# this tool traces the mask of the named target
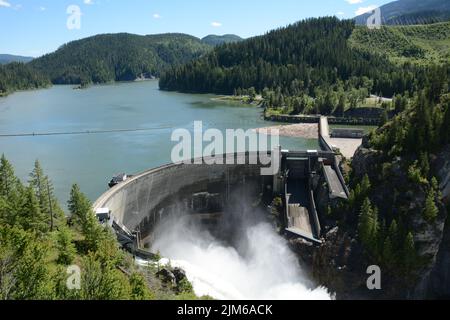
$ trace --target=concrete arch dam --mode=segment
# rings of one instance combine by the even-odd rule
[[[335,154],[328,152],[309,151],[311,152],[283,152],[280,156],[281,170],[274,176],[261,176],[262,163],[250,164],[250,157],[256,154],[245,153],[224,156],[224,163],[236,163],[231,165],[227,164],[208,165],[210,159],[206,159],[200,164],[171,164],[147,171],[133,177],[108,191],[95,202],[94,209],[107,208],[112,214],[111,224],[114,228],[122,245],[135,249],[151,246],[158,224],[169,216],[194,216],[206,223],[228,214],[227,207],[242,206],[237,210],[231,210],[240,214],[250,207],[250,203],[256,199],[272,199],[273,195],[284,195],[283,199],[285,210],[284,219],[287,231],[311,241],[318,241],[320,234],[320,227],[312,190],[312,185],[317,175],[321,175],[323,163],[332,160]],[[293,199],[299,199],[298,203],[293,203]]]

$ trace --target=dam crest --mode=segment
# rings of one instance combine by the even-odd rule
[[[236,212],[249,211],[255,201],[269,201],[275,197],[280,197],[283,203],[282,223],[285,233],[291,237],[299,237],[316,244],[321,244],[321,233],[320,218],[316,202],[317,196],[316,191],[324,182],[328,187],[328,195],[330,199],[347,199],[348,191],[339,168],[335,153],[331,151],[291,151],[283,150],[280,154],[280,171],[272,176],[261,176],[261,169],[265,166],[261,163],[251,164],[250,158],[254,159],[255,153],[240,153],[223,155],[223,164],[210,165],[212,158],[205,158],[192,164],[170,164],[141,173],[112,188],[100,197],[94,204],[94,212],[108,210],[111,216],[109,223],[116,233],[120,244],[137,255],[146,256],[152,246],[159,225],[170,217],[180,218],[185,217],[194,218],[204,224],[213,226],[217,219],[235,219]],[[235,210],[237,205],[246,210]],[[234,210],[227,210],[232,206]]]

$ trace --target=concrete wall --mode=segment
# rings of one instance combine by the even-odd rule
[[[195,193],[206,192],[221,194],[225,200],[230,190],[239,185],[245,185],[259,192],[273,183],[273,177],[267,177],[261,176],[262,164],[228,165],[208,165],[204,163],[199,165],[179,164],[173,164],[150,170],[136,176],[113,188],[100,197],[94,204],[94,211],[98,208],[108,208],[111,212],[115,222],[121,227],[129,231],[139,230],[143,240],[151,234],[152,229],[163,216],[172,209],[189,211],[190,204],[189,200]],[[249,163],[248,154],[226,155],[230,159],[235,158],[234,163],[242,162]]]

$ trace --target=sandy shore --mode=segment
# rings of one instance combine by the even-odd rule
[[[257,129],[256,128],[256,132],[261,132],[261,130],[267,130],[270,135],[272,130],[279,130],[279,135],[286,137],[298,137],[308,139],[318,139],[318,124],[293,124],[291,125],[284,125],[274,126]]]

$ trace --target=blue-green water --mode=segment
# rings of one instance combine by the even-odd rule
[[[175,144],[171,139],[173,129],[186,128],[192,132],[194,121],[203,121],[204,130],[214,128],[222,130],[240,128],[244,129],[257,128],[273,125],[261,119],[261,108],[239,106],[211,100],[214,96],[208,95],[191,95],[159,91],[157,80],[138,83],[124,83],[105,86],[94,86],[85,90],[75,90],[70,86],[55,86],[50,89],[16,93],[5,98],[0,98],[0,134],[33,133],[146,128],[156,128],[149,131],[106,133],[102,134],[20,137],[0,137],[0,153],[4,153],[14,166],[18,177],[26,181],[36,159],[39,159],[45,170],[52,180],[58,197],[61,202],[66,202],[72,183],[78,183],[84,192],[93,200],[107,190],[106,184],[114,174],[125,172],[130,174],[135,173],[170,162],[172,149]],[[282,148],[299,150],[317,148],[317,141],[298,138],[281,138]]]

